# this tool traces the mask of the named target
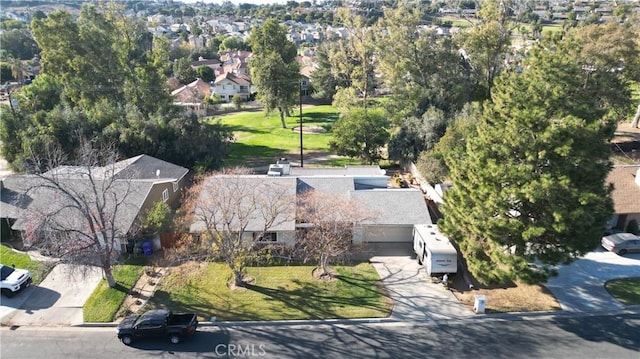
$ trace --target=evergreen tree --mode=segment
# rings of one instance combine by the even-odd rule
[[[251,40],[253,55],[249,65],[253,83],[258,90],[258,98],[267,112],[277,109],[280,114],[282,128],[286,128],[285,115],[289,113],[290,108],[294,106],[299,95],[300,68],[296,60],[297,51],[295,44],[286,39],[286,29],[280,25],[275,19],[271,18],[264,23],[260,28],[254,28]]]
[[[457,241],[472,273],[481,283],[500,282],[515,279],[534,281],[545,280],[549,273],[533,269],[528,265],[536,260],[548,265],[568,262],[596,247],[607,221],[612,214],[611,189],[604,184],[610,168],[608,141],[612,138],[614,125],[607,115],[611,113],[610,91],[592,79],[608,77],[607,83],[615,83],[616,75],[605,70],[598,70],[596,75],[582,65],[579,43],[568,39],[558,44],[548,43],[533,49],[521,73],[510,72],[498,80],[493,92],[493,104],[487,106],[477,119],[478,125],[465,134],[465,150],[452,149],[443,153],[454,186],[447,194],[443,210],[445,217],[440,223],[443,231]]]

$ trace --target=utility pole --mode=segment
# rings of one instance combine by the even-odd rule
[[[302,109],[302,82],[299,78],[299,122],[300,129],[299,127],[300,137],[300,164],[302,168],[303,166],[303,130]]]

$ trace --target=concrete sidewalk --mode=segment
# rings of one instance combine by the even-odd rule
[[[99,267],[74,266],[67,264],[58,264],[39,285],[28,288],[16,298],[26,295],[26,298],[21,298],[22,303],[12,303],[14,309],[7,313],[5,304],[10,304],[3,301],[2,324],[7,325],[25,326],[29,325],[54,326],[76,325],[83,323],[83,306],[102,278],[102,271]]]
[[[373,256],[370,261],[377,271],[388,293],[393,300],[394,305],[390,319],[401,321],[437,321],[469,318],[476,315],[472,311],[457,300],[451,291],[443,289],[441,285],[432,283],[424,267],[420,266],[409,254],[402,256]]]

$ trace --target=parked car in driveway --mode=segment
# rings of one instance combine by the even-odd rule
[[[30,272],[27,270],[15,268],[15,266],[7,266],[0,264],[1,291],[4,296],[8,297],[12,297],[21,290],[29,286],[32,282],[32,278]]]
[[[631,233],[617,233],[602,237],[601,242],[602,246],[609,251],[616,253],[620,255],[623,255],[629,252],[640,252],[640,237]]]
[[[126,317],[117,327],[117,336],[124,344],[129,345],[136,339],[156,337],[166,337],[174,344],[181,342],[182,338],[195,333],[197,329],[198,323],[197,317],[195,313],[175,314],[167,310],[152,310],[140,315],[134,315]]]

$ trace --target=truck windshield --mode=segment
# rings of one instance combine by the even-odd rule
[[[3,266],[0,268],[1,280],[4,280],[12,274],[15,270],[13,267]]]

